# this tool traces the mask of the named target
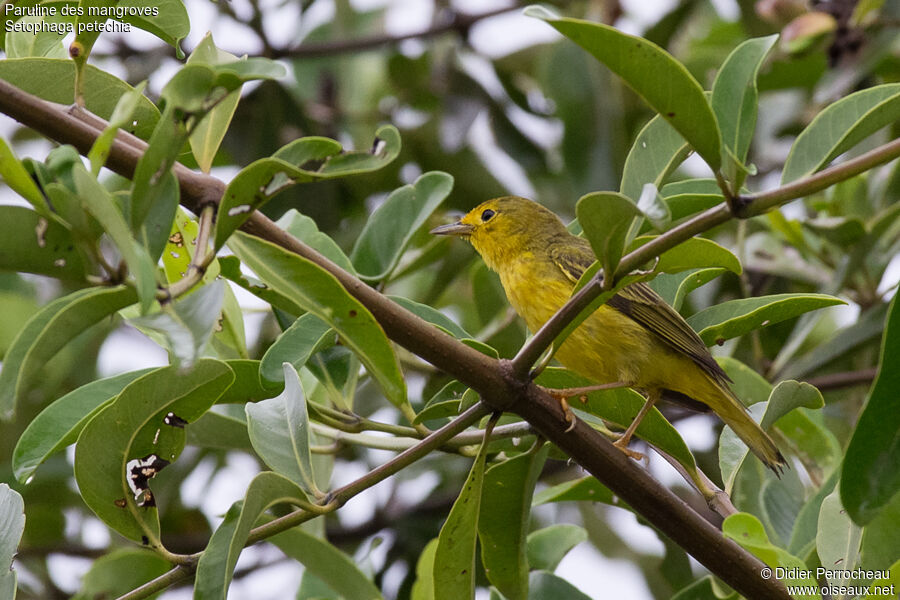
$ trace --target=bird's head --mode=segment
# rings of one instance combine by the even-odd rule
[[[513,259],[526,253],[541,249],[552,239],[561,234],[566,235],[568,231],[556,215],[536,202],[516,196],[506,196],[486,201],[473,209],[457,222],[433,228],[430,233],[437,235],[449,235],[463,238],[470,242],[492,270],[500,270]]]

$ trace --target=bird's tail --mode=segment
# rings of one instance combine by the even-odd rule
[[[709,404],[720,417],[738,436],[759,459],[779,476],[786,465],[786,460],[770,436],[752,418],[743,404],[722,384],[716,383],[715,386],[720,396],[711,403],[701,398],[705,403]]]

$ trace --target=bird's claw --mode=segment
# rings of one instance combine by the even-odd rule
[[[644,454],[630,449],[627,445],[629,441],[623,438],[620,438],[614,442],[613,441],[613,445],[627,456],[635,460],[640,461],[644,460]]]
[[[573,430],[577,423],[577,418],[569,405],[567,396],[563,395],[554,394],[553,391],[548,389],[548,393],[553,397],[557,399],[564,414],[565,419],[569,424],[565,431],[567,433]]]

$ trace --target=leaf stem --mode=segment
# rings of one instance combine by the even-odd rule
[[[209,240],[213,225],[216,208],[212,203],[203,207],[199,219],[199,228],[194,254],[185,274],[182,278],[165,289],[158,291],[156,296],[161,304],[165,304],[184,294],[202,280],[209,266],[215,258],[215,253],[209,250]]]

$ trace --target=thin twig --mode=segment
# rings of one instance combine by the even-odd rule
[[[395,44],[410,39],[422,39],[436,36],[453,31],[464,32],[479,21],[521,8],[518,3],[507,7],[495,9],[477,14],[467,14],[453,11],[450,18],[444,22],[419,31],[401,35],[378,35],[369,37],[344,40],[335,40],[326,42],[302,44],[293,48],[279,49],[273,49],[271,54],[272,58],[308,58],[330,56],[338,54],[375,50],[385,45]]]

